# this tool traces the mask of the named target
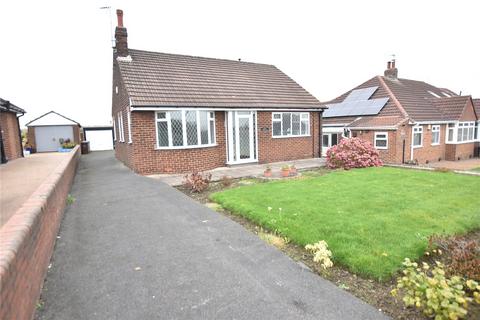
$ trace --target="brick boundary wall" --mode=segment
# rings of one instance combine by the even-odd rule
[[[69,157],[60,163],[56,168],[21,207],[15,213],[0,230],[0,319],[7,320],[13,319],[20,320],[29,320],[33,318],[44,280],[53,251],[60,224],[66,204],[66,200],[75,175],[80,156],[80,149],[77,145],[70,153]]]

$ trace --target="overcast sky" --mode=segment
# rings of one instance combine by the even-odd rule
[[[27,113],[22,119],[22,124],[50,110],[54,110],[85,125],[110,124],[112,55],[109,11],[98,9],[102,6],[111,6],[113,27],[117,24],[114,9],[124,9],[124,21],[128,31],[129,48],[210,57],[232,59],[273,64],[290,76],[321,101],[329,100],[376,75],[383,74],[387,60],[395,53],[400,77],[425,81],[437,86],[480,97],[479,1],[390,1],[386,0],[372,1],[283,1],[277,0],[203,1],[116,1],[112,0],[66,1],[1,1],[0,36],[0,96],[25,109]]]

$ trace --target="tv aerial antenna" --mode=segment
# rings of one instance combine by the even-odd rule
[[[113,36],[113,33],[112,12],[111,6],[103,6],[98,9],[107,11],[109,18],[110,26],[109,24],[110,34],[111,47],[114,48],[115,46],[115,40]]]

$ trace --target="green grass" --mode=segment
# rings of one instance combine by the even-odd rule
[[[480,167],[472,169],[472,171],[475,171],[480,172]]]
[[[480,228],[480,178],[449,173],[432,172],[382,167],[333,172],[322,176],[311,176],[303,179],[272,182],[240,187],[212,194],[211,199],[219,203],[226,209],[243,216],[268,229],[275,230],[300,245],[326,240],[334,256],[334,261],[347,267],[353,272],[381,280],[389,279],[400,267],[405,257],[415,259],[421,256],[426,248],[428,236],[435,233],[450,234],[457,234]]]

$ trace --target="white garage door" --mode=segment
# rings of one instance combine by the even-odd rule
[[[72,126],[40,126],[35,128],[35,134],[36,146],[37,152],[48,152],[57,151],[61,146],[60,139],[69,139],[73,142],[73,130]]]
[[[108,129],[104,130],[85,130],[85,140],[90,141],[90,150],[93,151],[109,150],[113,150],[113,144],[112,129]]]

